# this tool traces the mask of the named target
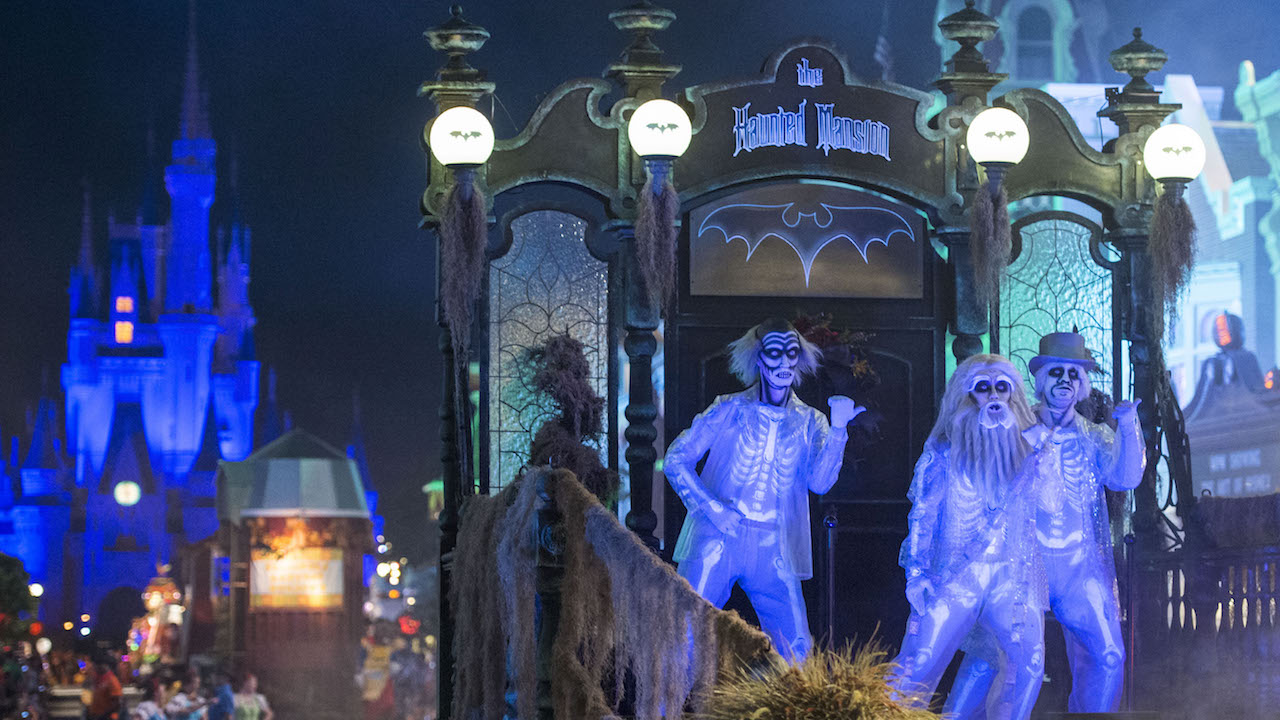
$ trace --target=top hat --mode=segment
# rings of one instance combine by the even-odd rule
[[[1070,363],[1084,366],[1089,371],[1095,370],[1099,367],[1086,347],[1083,336],[1075,332],[1057,332],[1043,336],[1039,343],[1039,354],[1030,360],[1028,368],[1033,377],[1044,364],[1053,362]]]

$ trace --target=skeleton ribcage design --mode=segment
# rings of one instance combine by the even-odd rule
[[[735,488],[724,488],[727,500],[745,502],[755,510],[764,510],[763,504],[774,505],[779,494],[792,486],[797,480],[808,444],[804,436],[805,424],[792,417],[784,417],[772,421],[766,412],[746,413],[737,445],[732,476]]]
[[[1081,540],[1088,536],[1089,528],[1088,515],[1092,499],[1096,494],[1096,476],[1087,445],[1078,433],[1054,445],[1050,462],[1045,465],[1045,471],[1041,479],[1039,509],[1048,517],[1049,526],[1040,528],[1041,533],[1059,541],[1067,542],[1072,535]]]

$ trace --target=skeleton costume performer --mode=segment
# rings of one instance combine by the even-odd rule
[[[1043,613],[1047,600],[1036,544],[1034,474],[1027,471],[1035,460],[1022,433],[1035,423],[1019,374],[1003,356],[985,354],[969,357],[955,371],[944,394],[938,418],[916,466],[910,490],[909,534],[901,549],[900,562],[906,573],[911,614],[891,682],[902,691],[931,694],[957,649],[970,649],[977,644],[994,649],[1002,671],[986,707],[991,718],[1024,720],[1029,717],[1043,678]]]
[[[826,493],[838,478],[848,437],[846,424],[864,410],[846,396],[831,397],[831,426],[823,414],[800,400],[792,390],[803,374],[816,370],[821,352],[784,320],[768,320],[753,328],[729,346],[732,370],[748,387],[742,392],[717,397],[668,447],[663,470],[689,512],[673,555],[680,573],[708,602],[723,607],[735,582],[745,590],[762,624],[779,652],[798,661],[806,655],[812,644],[799,582],[812,576],[808,492]],[[709,456],[700,475],[695,466],[704,456]]]
[[[1067,710],[1074,713],[1100,713],[1117,711],[1122,690],[1125,652],[1122,639],[1110,526],[1104,488],[1120,491],[1134,489],[1141,482],[1145,466],[1145,445],[1134,402],[1121,402],[1115,408],[1118,430],[1084,419],[1074,407],[1091,393],[1087,372],[1096,367],[1079,333],[1048,334],[1040,341],[1040,354],[1028,364],[1035,379],[1037,425],[1026,436],[1039,449],[1036,533],[1047,579],[1050,607],[1065,632],[1073,681]],[[983,718],[981,704],[995,669],[989,656],[965,658],[946,709],[958,718]]]

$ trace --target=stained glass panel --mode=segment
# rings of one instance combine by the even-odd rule
[[[489,463],[489,487],[495,492],[515,478],[527,460],[532,436],[543,422],[554,415],[554,408],[532,388],[527,359],[528,351],[555,335],[567,333],[584,344],[594,389],[602,397],[608,398],[609,351],[608,342],[608,265],[590,256],[585,243],[586,222],[570,213],[541,210],[523,214],[511,222],[512,247],[504,256],[490,262],[488,407]],[[607,442],[602,438],[598,448],[607,453]]]
[[[1038,352],[1039,340],[1045,334],[1077,328],[1098,363],[1110,379],[1113,369],[1112,294],[1110,271],[1097,263],[1091,254],[1090,243],[1097,230],[1081,218],[1080,222],[1057,214],[1023,224],[1017,231],[1021,240],[1021,252],[1010,266],[1000,296],[1000,350],[1025,374],[1029,362]],[[1094,383],[1099,389],[1110,390],[1108,383]],[[1100,252],[1108,252],[1109,248],[1102,246]]]

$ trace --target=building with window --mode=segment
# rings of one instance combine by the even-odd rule
[[[131,221],[109,216],[106,223],[107,263],[100,263],[96,252],[102,227],[96,224],[87,188],[79,260],[70,273],[70,314],[66,361],[61,370],[63,410],[47,387],[23,439],[14,436],[7,461],[0,465],[0,551],[21,557],[33,580],[45,586],[41,612],[49,622],[75,621],[87,613],[90,627],[117,602],[134,602],[159,564],[172,561],[182,546],[213,534],[217,528],[214,478],[218,460],[242,461],[255,446],[254,421],[259,399],[259,368],[253,344],[254,313],[249,300],[251,234],[231,202],[230,224],[210,233],[217,186],[217,145],[210,131],[204,91],[200,81],[192,3],[180,128],[163,172],[152,163],[140,208]]]

